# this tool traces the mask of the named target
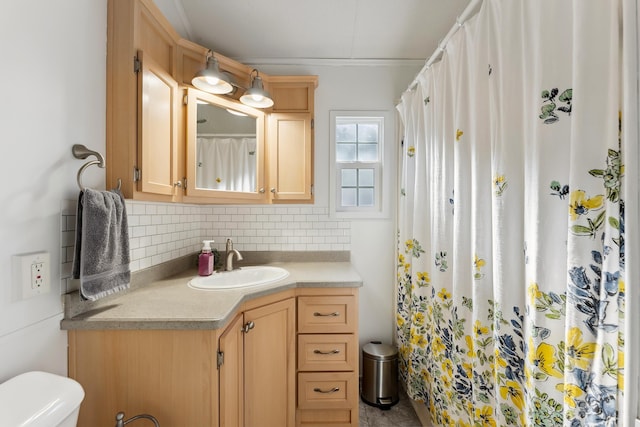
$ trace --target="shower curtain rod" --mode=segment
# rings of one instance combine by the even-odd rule
[[[470,2],[464,10],[461,15],[458,16],[455,23],[446,35],[438,45],[438,46],[434,53],[430,56],[409,86],[407,90],[412,90],[418,82],[418,77],[435,62],[436,62],[445,49],[447,44],[451,38],[464,24],[471,16],[476,8],[483,0],[470,0]]]

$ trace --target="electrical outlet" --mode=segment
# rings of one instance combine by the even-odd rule
[[[42,288],[44,281],[44,276],[43,272],[44,268],[44,263],[40,262],[36,262],[31,265],[31,288],[33,289]]]
[[[23,254],[13,256],[14,281],[17,286],[15,294],[17,299],[25,299],[48,293],[50,292],[50,256],[48,252],[39,252],[35,253]]]

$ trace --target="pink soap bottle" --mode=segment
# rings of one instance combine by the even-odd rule
[[[214,242],[213,240],[204,240],[202,249],[198,259],[198,271],[200,276],[208,276],[213,273],[214,257],[210,244]]]

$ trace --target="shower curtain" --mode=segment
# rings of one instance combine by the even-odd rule
[[[434,423],[441,426],[582,426],[615,426],[623,415],[625,351],[625,289],[630,261],[624,250],[629,230],[625,210],[637,218],[637,139],[632,126],[626,125],[626,111],[633,111],[630,121],[637,124],[633,101],[636,89],[624,86],[633,79],[624,70],[630,49],[624,25],[635,25],[635,2],[590,0],[485,0],[478,14],[452,37],[441,60],[419,75],[416,87],[404,93],[398,108],[404,127],[401,161],[397,261],[397,331],[401,376],[411,397],[426,402]]]
[[[246,137],[230,137],[198,136],[197,141],[197,150],[196,187],[203,188],[231,191],[251,192],[256,191],[256,138]]]

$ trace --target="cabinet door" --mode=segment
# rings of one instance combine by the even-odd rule
[[[269,136],[268,140],[269,154],[269,187],[273,203],[290,201],[299,202],[312,201],[312,181],[313,177],[312,162],[312,137],[311,114],[307,113],[272,113],[269,118]]]
[[[138,125],[139,137],[138,156],[140,173],[139,190],[145,193],[168,195],[174,195],[174,184],[177,180],[177,104],[178,86],[175,80],[149,56],[140,51],[137,58],[141,61],[141,69],[139,75],[139,98]]]
[[[245,324],[254,325],[244,336],[245,354],[245,427],[273,426],[284,427],[293,427],[295,423],[295,298],[291,298],[244,312]]]
[[[220,427],[243,427],[243,410],[244,406],[243,389],[243,335],[242,331],[243,323],[243,315],[239,314],[231,323],[220,337],[219,342],[219,350],[223,355],[223,360],[219,368]]]

